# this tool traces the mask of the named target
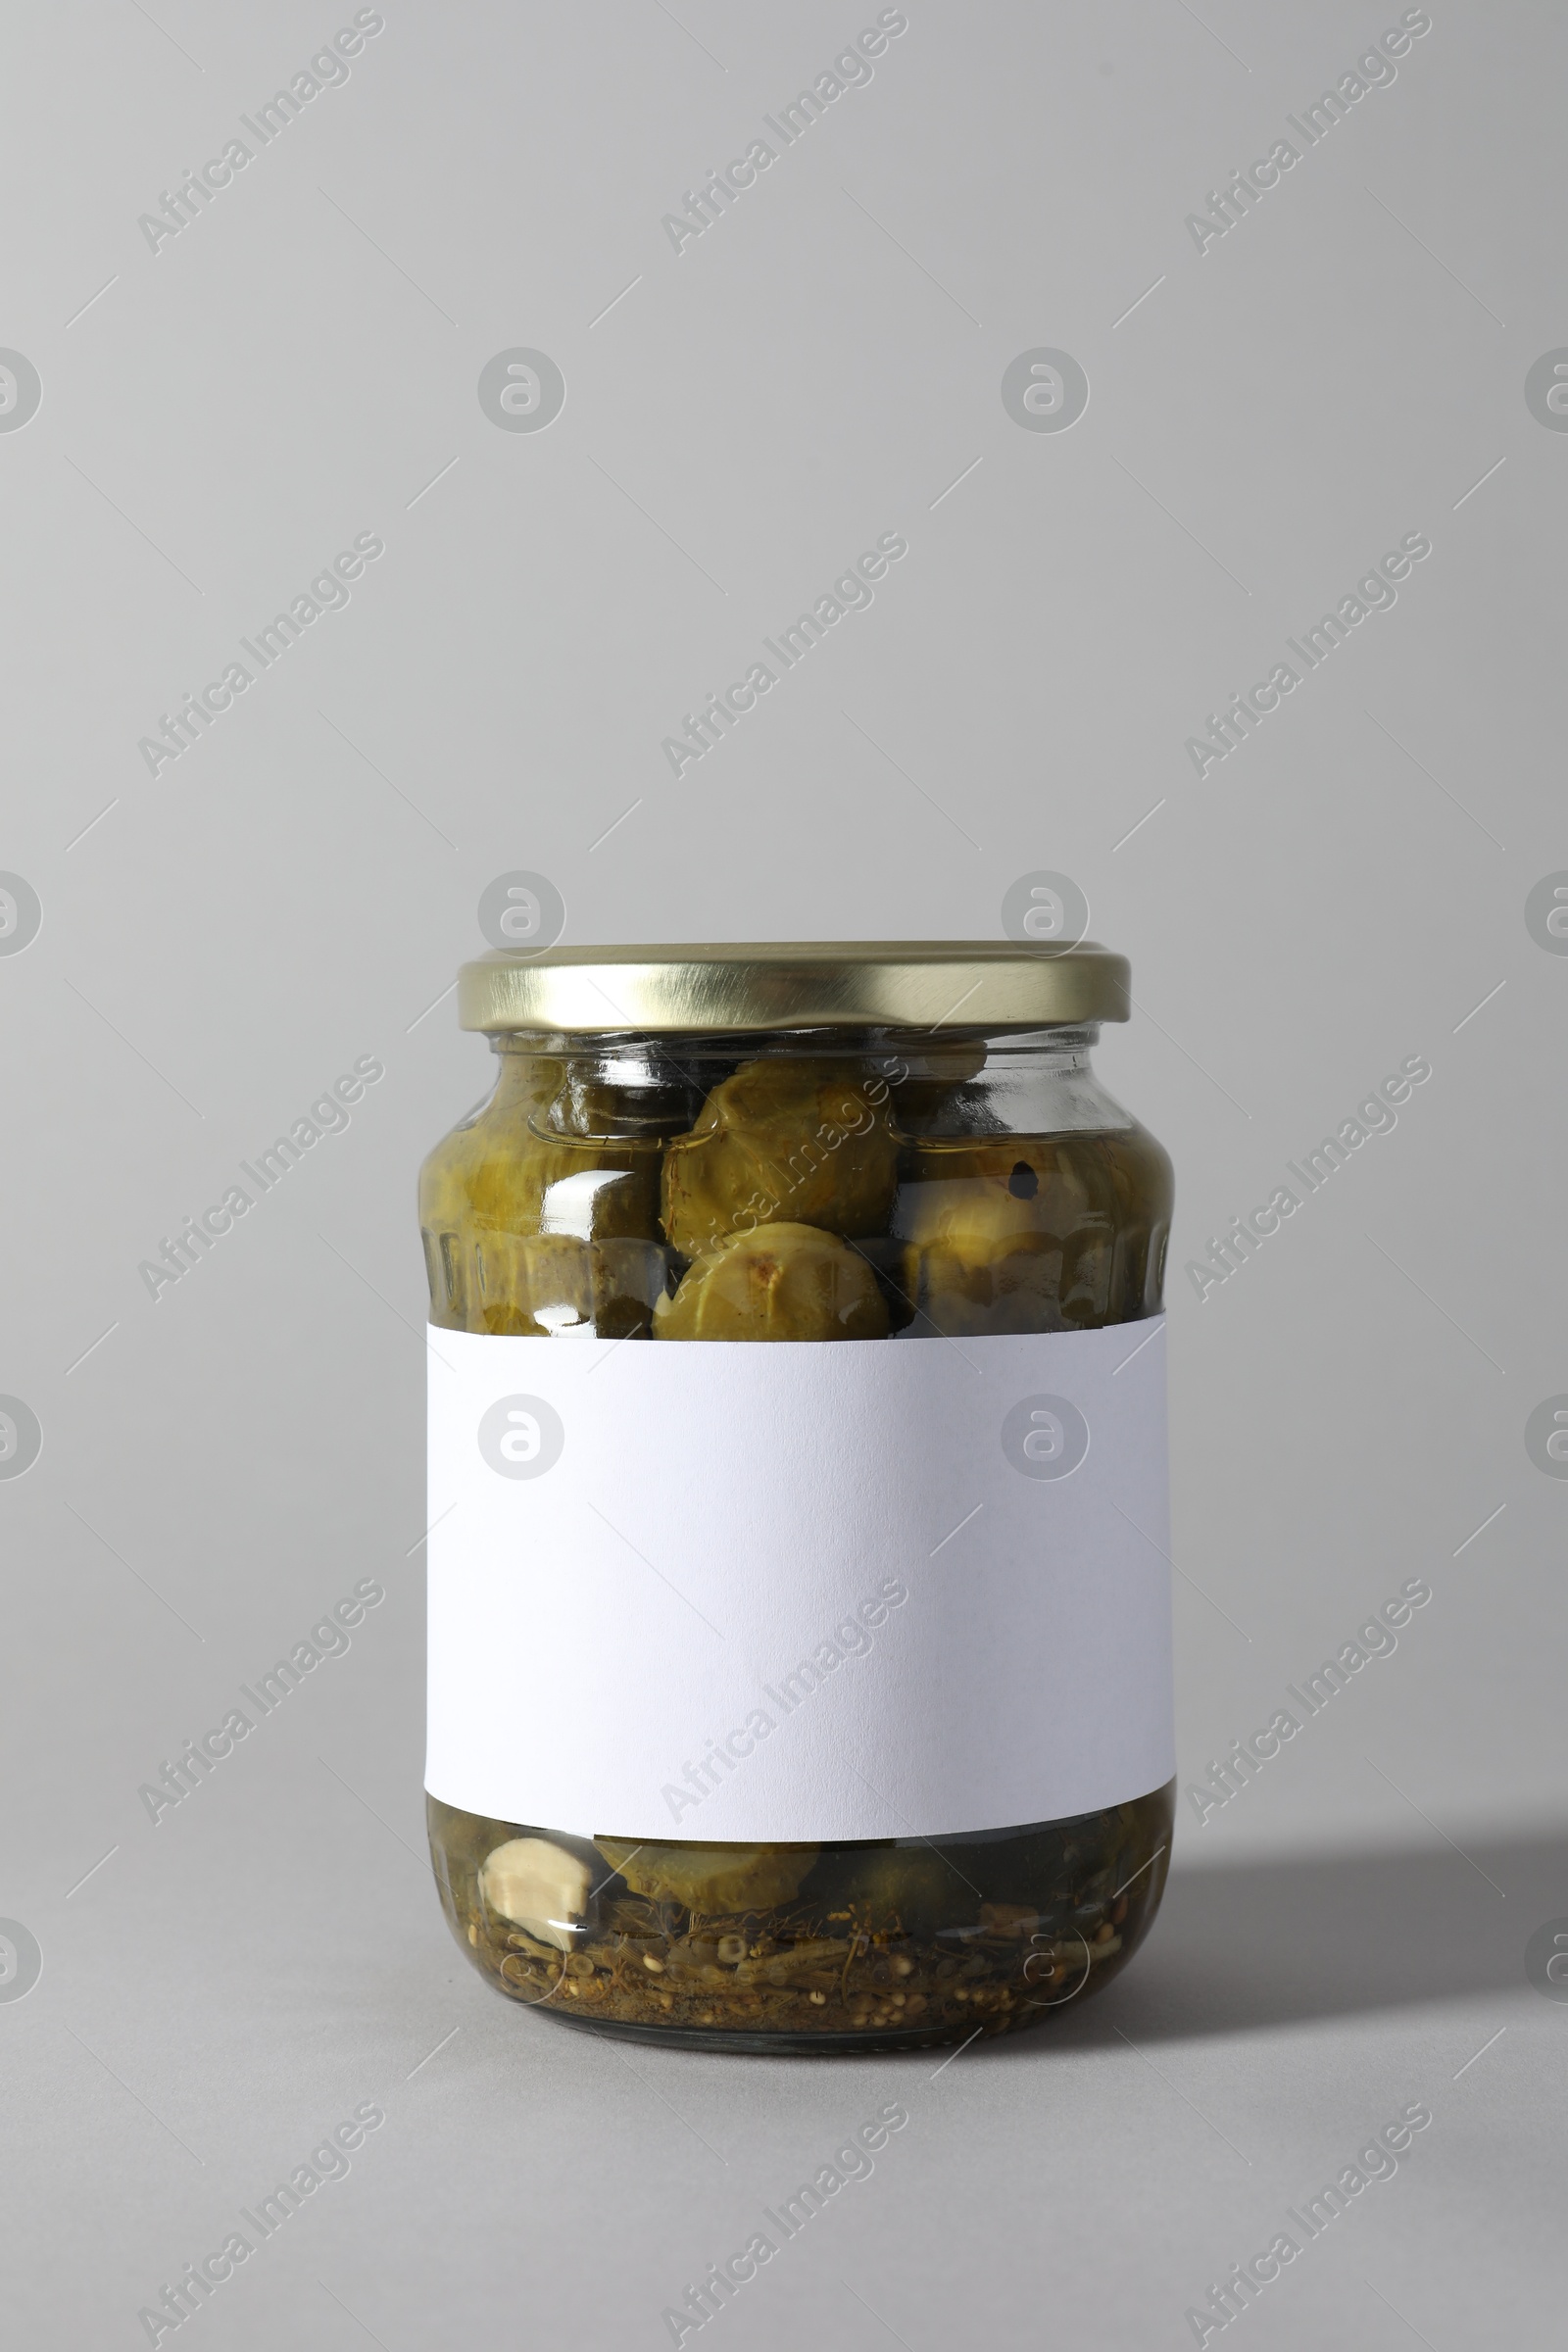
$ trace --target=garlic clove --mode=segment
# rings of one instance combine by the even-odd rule
[[[519,1837],[491,1850],[480,1870],[480,1892],[489,1909],[562,1951],[573,1948],[575,1928],[583,1919],[590,1881],[589,1866],[567,1851],[547,1839]]]

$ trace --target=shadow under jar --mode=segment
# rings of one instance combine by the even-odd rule
[[[473,1963],[514,2000],[577,2026],[697,2047],[816,2053],[905,2048],[1012,2031],[1055,2017],[1116,1976],[1151,1925],[1166,1877],[1174,1799],[1161,1288],[1173,1195],[1166,1152],[1102,1090],[1089,1062],[1100,1020],[1127,1018],[1127,963],[1100,947],[948,944],[555,951],[465,966],[460,1014],[499,1054],[496,1090],[424,1162],[418,1196],[431,1300],[429,1838],[444,1910]]]

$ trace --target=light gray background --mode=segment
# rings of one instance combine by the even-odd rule
[[[353,69],[155,258],[136,223],[353,12],[105,3],[11,14],[5,33],[3,342],[40,370],[43,407],[0,447],[9,699],[1,857],[42,899],[40,936],[4,960],[7,1271],[0,1383],[41,1417],[42,1457],[1,1493],[7,1602],[2,1912],[40,1939],[42,1981],[0,2013],[9,2112],[4,2207],[19,2341],[110,2347],[145,2341],[135,2314],[364,2099],[386,2126],[188,2326],[213,2346],[657,2345],[662,2309],[889,2097],[911,2126],[714,2326],[731,2344],[1190,2343],[1182,2314],[1407,2102],[1429,2102],[1432,2128],[1239,2323],[1256,2346],[1461,2347],[1547,2330],[1562,2302],[1556,2119],[1568,2015],[1526,1984],[1526,1938],[1568,1906],[1562,1829],[1562,1528],[1568,1494],[1525,1455],[1528,1411],[1568,1385],[1560,1227],[1562,1001],[1568,967],[1526,934],[1526,892],[1568,860],[1556,764],[1563,441],[1526,411],[1526,368],[1564,342],[1560,10],[1434,0],[1432,32],[1235,230],[1200,257],[1183,220],[1399,17],[1368,1],[908,6],[908,32],[708,234],[676,256],[660,220],[876,15],[839,4],[439,8],[397,0]],[[1053,2033],[951,2063],[755,2064],[615,2049],[511,2013],[449,1942],[421,1853],[422,1290],[411,1193],[417,1158],[486,1086],[487,1054],[442,1001],[491,877],[520,865],[560,885],[571,939],[996,935],[1007,884],[1044,865],[1081,883],[1098,936],[1131,953],[1141,1017],[1104,1041],[1102,1072],[1171,1148],[1180,1182],[1170,1330],[1181,1757],[1189,1781],[1414,1574],[1433,1604],[1237,1802],[1182,1839],[1158,1934],[1114,1993]],[[885,530],[910,542],[876,596],[677,784],[660,741]],[[1179,1267],[1412,1053],[1434,1077],[1242,1275],[1199,1304]],[[182,1808],[151,1826],[136,1789],[362,1576],[387,1602]],[[136,1267],[361,1054],[386,1063],[353,1118],[155,1305]],[[1199,781],[1183,742],[1411,530],[1434,554],[1241,751]],[[362,530],[387,553],[193,750],[151,779],[136,742]],[[1020,431],[998,394],[1006,363],[1041,344],[1077,357],[1093,395],[1069,433]],[[555,358],[568,397],[547,432],[501,433],[477,405],[480,368],[517,344]]]

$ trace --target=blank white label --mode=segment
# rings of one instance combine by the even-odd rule
[[[428,1788],[451,1805],[533,1829],[708,1843],[939,1837],[1058,1819],[1145,1795],[1174,1775],[1163,1317],[1086,1333],[824,1344],[661,1343],[495,1337],[430,1330]]]

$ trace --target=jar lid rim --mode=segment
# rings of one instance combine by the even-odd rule
[[[460,967],[459,1021],[466,1030],[571,1035],[737,1033],[843,1026],[917,1030],[1039,1029],[1130,1017],[1128,958],[1094,942],[958,941],[755,943],[553,947],[523,956],[498,951]]]

